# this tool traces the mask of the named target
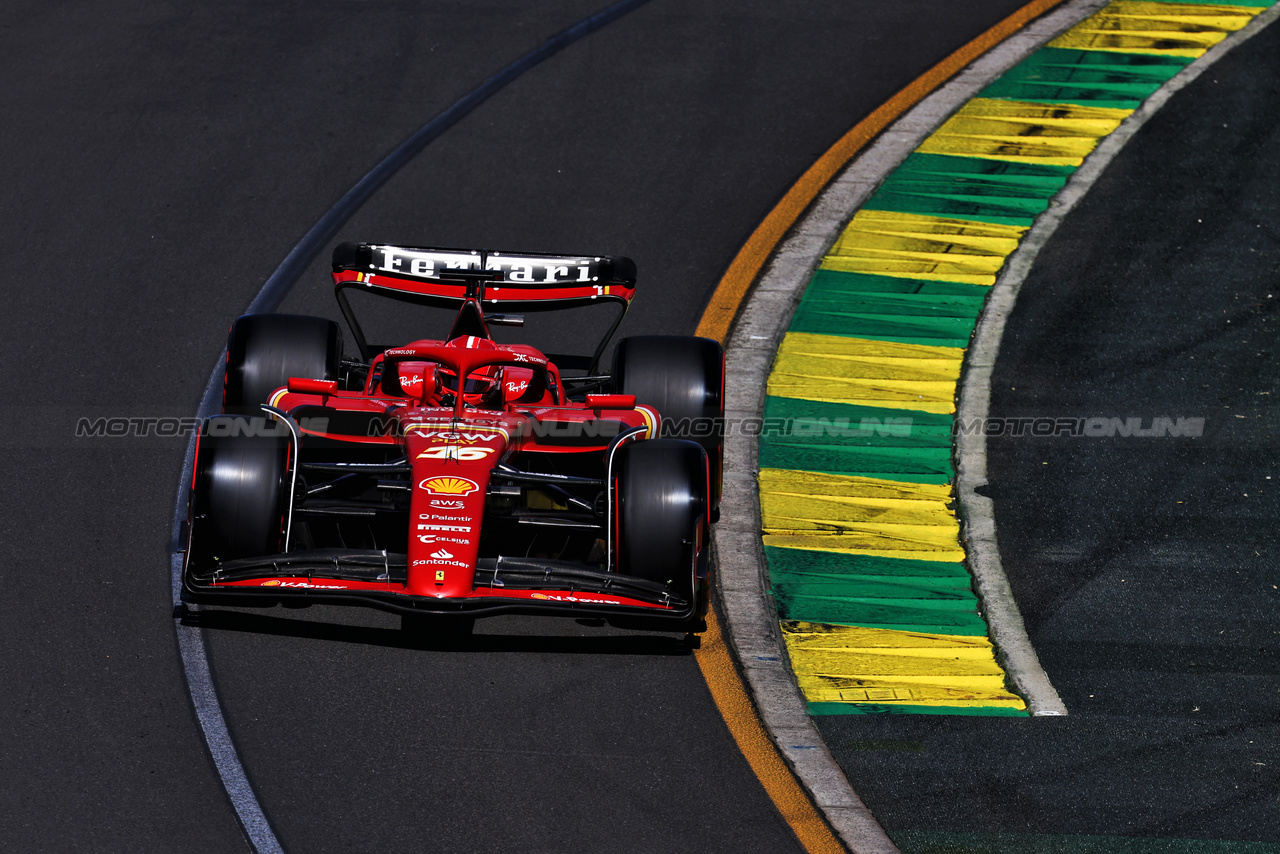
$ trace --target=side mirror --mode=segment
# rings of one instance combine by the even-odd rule
[[[416,376],[408,378],[401,376],[401,383],[406,395],[422,400],[433,397],[438,394],[440,386],[439,371],[434,363],[428,363],[416,374],[421,376],[420,382],[415,382]]]
[[[437,366],[430,362],[399,362],[384,366],[380,389],[385,396],[406,397],[422,400],[434,395],[439,391],[439,382]]]
[[[511,366],[505,366],[503,372],[503,400],[505,404],[534,404],[543,402],[546,392],[546,372]]]

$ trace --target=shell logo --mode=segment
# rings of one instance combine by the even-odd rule
[[[262,582],[261,586],[278,586],[282,583],[277,580],[271,580]]]
[[[425,479],[418,486],[429,493],[445,495],[467,495],[479,489],[478,484],[471,480],[458,477],[439,476]]]
[[[541,600],[548,600],[552,598],[544,594],[538,593],[532,593],[530,598]]]

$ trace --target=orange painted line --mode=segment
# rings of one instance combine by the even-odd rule
[[[812,165],[769,213],[748,239],[730,264],[713,293],[695,334],[724,342],[742,301],[776,246],[818,195],[849,161],[883,130],[974,60],[1042,14],[1061,4],[1065,0],[1033,0],[934,66],[852,128]]]
[[[1065,0],[1033,0],[931,68],[854,127],[813,164],[757,227],[726,270],[699,322],[696,334],[725,343],[742,301],[774,249],[815,198],[850,160],[887,126],[985,52]],[[713,699],[734,740],[775,805],[808,854],[842,854],[847,851],[808,796],[762,724],[719,627],[719,617],[713,604],[706,616],[707,628],[694,655]]]

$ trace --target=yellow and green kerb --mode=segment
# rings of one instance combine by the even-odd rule
[[[1171,77],[1268,6],[1270,2],[1135,2],[1118,0],[1055,39],[980,93],[917,148],[854,216],[811,279],[780,348],[769,378],[759,462],[763,537],[773,594],[792,667],[812,714],[887,712],[1027,715],[1026,702],[1010,690],[974,592],[954,506],[952,444],[956,392],[962,361],[989,289],[1028,229],[1097,144]]]

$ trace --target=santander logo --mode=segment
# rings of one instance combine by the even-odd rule
[[[431,554],[431,558],[442,559],[450,559],[454,558],[454,555],[443,548]]]

